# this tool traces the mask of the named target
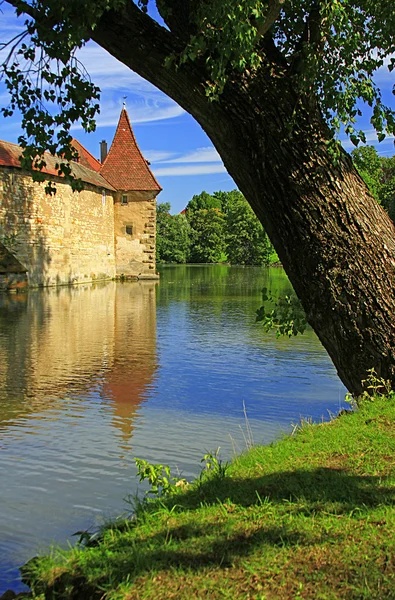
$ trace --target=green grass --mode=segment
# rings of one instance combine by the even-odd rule
[[[233,461],[226,470],[213,469],[192,484],[172,495],[138,507],[136,518],[107,526],[91,546],[74,548],[68,551],[53,549],[50,555],[28,562],[26,577],[33,591],[33,597],[81,600],[105,598],[109,600],[210,598],[215,599],[369,599],[395,599],[395,394],[370,400],[365,399],[356,412],[344,414],[329,423],[316,425],[302,424],[296,433],[266,447],[255,447]]]

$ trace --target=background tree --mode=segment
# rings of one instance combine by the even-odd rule
[[[7,114],[19,107],[26,129],[24,158],[32,160],[46,148],[70,158],[70,122],[83,116],[85,129],[91,129],[97,103],[97,89],[79,73],[73,50],[90,38],[175,100],[196,118],[213,142],[228,171],[263,224],[307,314],[307,318],[330,355],[344,384],[353,392],[361,393],[368,369],[375,368],[378,375],[395,382],[395,228],[352,165],[351,158],[332,141],[342,122],[352,141],[364,140],[364,133],[354,128],[362,100],[371,111],[371,122],[381,139],[395,131],[395,112],[384,104],[373,75],[387,61],[391,70],[395,63],[395,12],[393,0],[239,0],[157,0],[155,4],[167,27],[161,26],[147,14],[148,0],[68,0],[5,0],[31,17],[27,27],[30,38],[23,39],[16,61],[8,60],[4,71],[12,99]],[[43,110],[43,101],[52,102],[57,110],[54,114]]]
[[[382,166],[380,158],[376,150],[373,146],[363,146],[354,149],[351,154],[358,171],[369,188],[374,197],[380,202],[379,191],[380,193],[382,170]]]
[[[188,203],[186,207],[186,212],[194,211],[202,209],[210,210],[211,209],[216,208],[221,210],[222,208],[220,200],[215,197],[215,195],[209,195],[206,191],[202,191],[200,194],[194,195]]]
[[[226,249],[228,260],[231,264],[250,265],[261,265],[268,264],[272,251],[272,247],[262,225],[241,193],[239,192],[228,205],[226,219]]]
[[[171,206],[169,202],[157,204],[157,209],[156,214],[157,218],[156,223],[156,258],[157,262],[164,262],[185,263],[188,261],[190,252],[190,226],[185,216],[181,214],[175,215],[170,215],[170,208]]]
[[[387,157],[379,156],[376,149],[372,146],[362,146],[364,147],[354,149],[351,154],[354,162],[360,174],[376,199],[387,211],[392,220],[395,221],[395,156],[391,157]]]
[[[225,252],[226,248],[224,231],[225,225],[225,219],[223,213],[217,208],[210,209],[202,209],[194,211],[188,211],[188,218],[191,229],[191,237],[190,260],[193,263],[216,263],[226,260]]]
[[[395,155],[392,158],[386,157],[382,159],[382,175],[380,193],[380,199],[381,203],[386,209],[391,219],[395,224]]]

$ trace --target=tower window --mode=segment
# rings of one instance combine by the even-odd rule
[[[121,204],[123,205],[127,205],[128,203],[128,196],[126,195],[122,195],[121,200]]]
[[[126,234],[131,236],[133,233],[133,226],[131,225],[126,225]]]

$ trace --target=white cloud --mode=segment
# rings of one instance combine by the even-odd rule
[[[373,129],[365,131],[366,140],[366,144],[374,145],[378,144],[382,145],[391,142],[395,139],[393,135],[389,135],[380,143],[377,138],[377,132]],[[342,144],[343,148],[347,150],[355,148],[354,144],[348,139],[343,139],[345,140],[340,140]]]
[[[125,95],[128,113],[133,123],[146,123],[175,118],[182,115],[186,112],[171,99],[93,42],[89,43],[77,52],[77,58],[84,66],[92,80],[103,91],[100,114],[97,118],[97,127],[117,126],[120,111]],[[107,99],[112,96],[112,100]]]
[[[225,167],[221,164],[203,164],[199,165],[191,165],[153,168],[154,175],[157,177],[174,176],[186,176],[205,175],[221,173],[226,173]]]
[[[208,175],[222,173],[227,173],[220,156],[214,148],[210,146],[192,150],[180,155],[179,153],[166,151],[146,151],[142,153],[152,162],[157,166],[152,167],[154,173],[157,177],[174,176],[185,176]],[[172,166],[161,166],[167,164]],[[179,163],[176,167],[174,163]]]
[[[395,54],[392,54],[383,59],[383,66],[376,71],[374,75],[374,81],[378,84],[383,85],[389,85],[394,83],[394,75],[395,71],[389,71],[388,67],[390,63],[390,58],[395,58]]]
[[[103,90],[114,89],[128,89],[136,93],[140,93],[157,95],[161,93],[151,84],[142,78],[99,46],[93,42],[90,42],[77,52],[76,56],[83,65],[89,74],[93,82]]]
[[[144,98],[135,98],[127,104],[127,110],[131,121],[133,125],[171,119],[181,116],[184,112],[182,108],[164,95],[163,98],[159,98],[155,101]],[[118,123],[122,102],[122,97],[120,92],[120,99],[113,102],[104,101],[100,102],[100,113],[96,118],[97,128],[106,127],[116,127]],[[71,129],[81,129],[81,125],[75,124]]]
[[[222,160],[215,148],[211,147],[205,147],[201,148],[198,148],[194,151],[188,153],[179,157],[169,160],[165,160],[162,162],[173,163],[203,163],[222,162]]]
[[[148,150],[144,151],[143,149],[142,153],[145,158],[151,163],[156,163],[169,162],[168,159],[171,159],[175,154],[174,152],[157,150]]]
[[[197,148],[196,150],[192,150],[184,154],[178,152],[162,150],[150,150],[144,151],[144,155],[153,163],[161,163],[165,164],[184,163],[192,164],[199,163],[222,163],[222,160],[216,149],[210,146],[210,147]]]

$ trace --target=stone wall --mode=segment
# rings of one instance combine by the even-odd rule
[[[1,167],[0,172],[0,239],[4,245],[27,270],[28,282],[29,286],[42,286],[78,283],[111,278],[115,277],[114,234],[114,208],[113,197],[108,190],[104,193],[96,187],[86,184],[83,192],[74,192],[60,178],[56,178],[57,194],[51,197],[45,193],[45,184],[34,183],[28,173],[16,168]]]
[[[152,192],[133,192],[116,193],[114,203],[116,272],[118,277],[137,277],[141,279],[151,279],[156,278],[155,252],[156,218],[156,194]]]
[[[7,291],[21,291],[27,287],[27,273],[26,269],[4,245],[0,241],[0,292]]]

